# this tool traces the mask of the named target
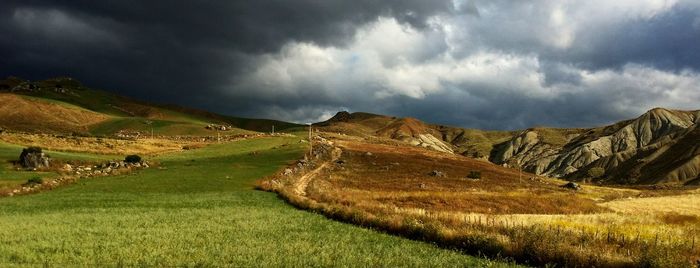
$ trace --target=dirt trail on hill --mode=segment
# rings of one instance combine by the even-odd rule
[[[331,156],[332,156],[330,160],[325,162],[315,169],[308,173],[303,175],[300,179],[295,182],[294,189],[294,193],[300,196],[306,196],[307,194],[306,190],[311,180],[330,164],[338,160],[342,153],[342,149],[338,147],[334,147]]]

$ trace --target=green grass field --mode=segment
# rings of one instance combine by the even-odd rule
[[[295,209],[277,198],[275,194],[253,190],[253,181],[272,173],[302,155],[303,149],[296,138],[268,138],[243,141],[165,156],[159,159],[162,169],[148,169],[129,175],[88,179],[72,185],[39,194],[0,199],[0,266],[19,265],[60,267],[65,266],[187,266],[196,267],[219,266],[291,266],[295,267],[358,266],[406,266],[421,267],[432,266],[469,267],[501,264],[434,247],[429,244],[408,240],[329,220],[320,215]]]
[[[24,147],[0,142],[0,190],[10,187],[14,187],[23,184],[29,179],[34,177],[51,178],[58,176],[58,174],[53,172],[33,172],[20,170],[16,170],[12,163],[12,161],[18,160],[20,153]],[[98,161],[101,161],[113,159],[118,159],[122,156],[108,155],[96,155],[80,153],[47,151],[44,152],[46,153],[55,159],[62,160]]]

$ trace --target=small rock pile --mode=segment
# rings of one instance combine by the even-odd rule
[[[209,130],[214,130],[225,131],[232,130],[233,128],[232,126],[228,125],[229,126],[223,125],[210,124],[205,127],[205,128]]]
[[[123,161],[110,161],[98,165],[90,166],[78,166],[74,167],[69,164],[64,165],[63,171],[82,177],[101,176],[105,176],[113,174],[124,170],[129,171],[134,169],[138,169],[149,168],[150,166],[149,162],[143,161],[132,163],[127,162]]]
[[[311,164],[307,159],[300,159],[302,160],[298,160],[295,166],[287,168],[282,172],[282,175],[286,176],[290,176],[299,172],[312,165]]]
[[[136,169],[141,169],[148,168],[152,165],[145,161],[134,163],[129,163],[122,161],[110,161],[98,165],[88,166],[83,166],[83,165],[74,167],[69,164],[65,164],[62,169],[64,172],[69,173],[69,175],[49,180],[44,180],[40,183],[25,184],[20,187],[4,193],[0,193],[0,195],[11,196],[36,192],[46,189],[51,189],[61,185],[70,183],[82,178],[102,176],[115,175],[124,171],[132,171]]]

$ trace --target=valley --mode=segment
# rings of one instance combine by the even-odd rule
[[[307,126],[274,120],[239,118],[171,105],[150,104],[86,87],[73,79],[59,78],[35,82],[7,78],[0,83],[7,90],[0,93],[0,203],[0,265],[147,266],[412,266],[506,267],[515,266],[675,267],[692,266],[700,260],[700,191],[697,186],[700,167],[697,134],[699,112],[654,109],[636,118],[593,129],[536,128],[508,131],[468,129],[431,124],[415,119],[364,113],[340,112],[326,121]],[[41,167],[23,167],[18,158],[24,148],[41,148],[51,164]],[[126,155],[144,159],[124,167]]]

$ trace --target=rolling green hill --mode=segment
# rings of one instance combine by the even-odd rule
[[[11,77],[0,81],[0,101],[7,104],[0,107],[0,127],[13,130],[39,132],[76,133],[91,135],[113,135],[120,132],[133,133],[137,132],[160,135],[186,135],[201,136],[216,135],[216,130],[206,129],[207,125],[227,126],[227,131],[223,134],[237,134],[270,131],[273,125],[277,131],[289,130],[301,126],[296,124],[274,120],[242,118],[222,115],[179,106],[151,104],[104,91],[87,88],[73,78],[56,78],[33,82]]]

